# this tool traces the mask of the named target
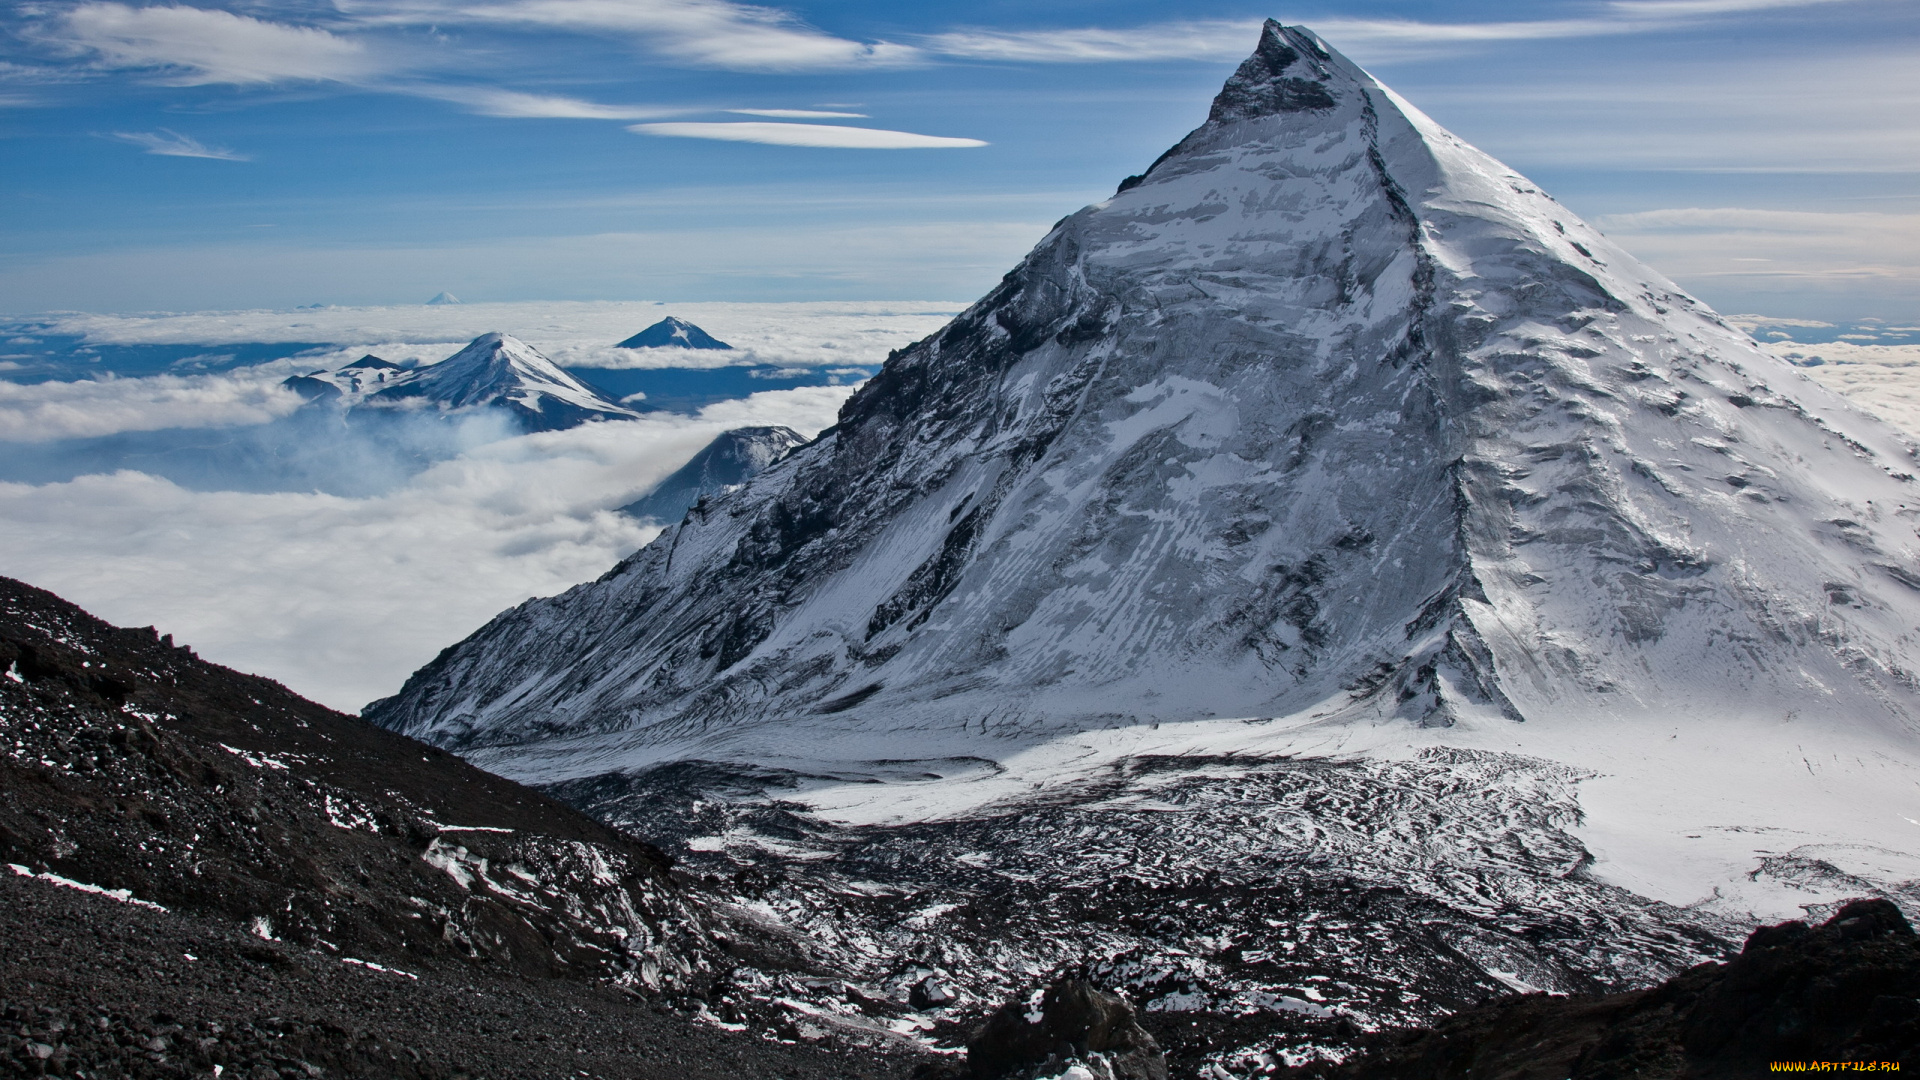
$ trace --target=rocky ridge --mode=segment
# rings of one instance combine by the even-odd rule
[[[1586,1080],[1650,1080],[1750,1076],[1772,1071],[1892,1072],[1920,1060],[1920,942],[1898,908],[1884,900],[1848,902],[1817,927],[1796,920],[1755,930],[1735,958],[1694,968],[1658,987],[1613,996],[1523,996],[1461,1013],[1428,1030],[1382,1033],[1365,1052],[1337,1067],[1302,1071],[1323,1080],[1432,1080],[1471,1076],[1485,1080],[1522,1080],[1548,1076]]]
[[[276,1054],[351,1076],[524,1076],[543,1057],[522,1036],[567,1034],[567,1053],[594,1053],[593,1075],[644,1077],[672,1072],[659,1057],[607,1055],[572,1018],[583,1009],[635,1051],[664,1042],[712,1059],[810,1075],[881,1075],[914,1046],[875,1021],[856,1067],[847,1058],[778,1049],[782,1011],[726,995],[755,940],[674,875],[664,854],[538,793],[479,770],[450,755],[300,699],[276,683],[209,664],[150,629],[117,629],[44,591],[0,577],[0,882],[9,948],[0,952],[0,1006],[29,1031],[10,1047],[30,1067],[39,1045],[108,1076],[173,1076],[195,1061],[234,1068],[278,1045]],[[383,1046],[363,1045],[354,1029],[379,1032]]]

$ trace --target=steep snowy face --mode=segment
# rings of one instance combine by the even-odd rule
[[[385,388],[376,388],[358,404],[371,408],[416,408],[425,406],[451,410],[498,406],[510,409],[532,430],[562,429],[587,420],[631,417],[638,414],[604,398],[525,343],[495,331],[481,336],[447,360],[416,371],[397,375],[382,371],[361,374],[386,381]]]
[[[1911,450],[1895,434],[1804,379],[1496,161],[1462,143],[1307,32],[1270,23],[1201,126],[1112,198],[1064,219],[999,287],[936,335],[891,357],[822,437],[696,513],[597,581],[505,613],[367,710],[384,725],[455,746],[620,745],[656,758],[789,752],[860,758],[990,752],[984,735],[1028,741],[1065,731],[1220,717],[1294,716],[1440,727],[1460,720],[1564,723],[1664,711],[1697,719],[1816,718],[1911,738],[1920,601]]]

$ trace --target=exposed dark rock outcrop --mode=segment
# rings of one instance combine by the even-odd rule
[[[442,957],[374,967],[346,962],[325,950],[259,940],[223,919],[179,911],[156,912],[0,871],[0,1076],[84,1077],[93,1080],[311,1080],[525,1080],[566,1077],[605,1080],[885,1080],[908,1071],[899,1059],[865,1050],[853,1055],[750,1037],[696,1023],[662,1001],[642,1001],[610,985],[575,979],[530,979]]]
[[[767,968],[816,982],[819,972],[793,944],[735,919],[658,851],[537,792],[469,766],[458,758],[299,698],[277,683],[205,662],[151,628],[118,629],[45,591],[0,577],[0,971],[0,1016],[12,1038],[0,1050],[0,1076],[14,1063],[60,1075],[174,1078],[221,1063],[227,1076],[253,1077],[264,1056],[276,1077],[302,1075],[412,1077],[578,1075],[604,1077],[880,1077],[905,1069],[920,1049],[886,1024],[907,1012],[906,993],[800,1027],[770,998]]]
[[[1337,1080],[1534,1080],[1548,1076],[1576,1080],[1687,1080],[1760,1075],[1779,1063],[1849,1062],[1886,1072],[1886,1064],[1920,1065],[1920,940],[1894,904],[1879,899],[1850,902],[1817,928],[1796,921],[1755,930],[1741,953],[1724,964],[1704,963],[1652,989],[1608,996],[1525,996],[1463,1012],[1427,1030],[1392,1033],[1378,1039],[1372,1050],[1339,1067],[1300,1073]]]
[[[282,386],[294,392],[308,401],[319,401],[338,400],[342,395],[342,391],[331,382],[309,376],[296,375],[283,380]]]
[[[607,979],[642,990],[685,992],[713,971],[706,923],[671,880],[664,855],[531,790],[474,768],[458,758],[301,699],[276,683],[207,663],[150,630],[112,628],[49,593],[0,577],[0,861],[108,889],[163,906],[221,916],[262,936],[366,958],[460,957],[511,972]]]
[[[974,1080],[1000,1080],[1011,1077],[1032,1078],[1057,1076],[1079,1063],[1100,1080],[1168,1080],[1166,1061],[1154,1039],[1138,1024],[1131,1003],[1081,980],[1066,980],[1049,987],[1040,1000],[1038,1020],[1030,1018],[1027,1002],[1010,1002],[995,1012],[968,1044],[968,1064]]]

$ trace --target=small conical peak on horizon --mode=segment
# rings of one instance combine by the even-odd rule
[[[732,346],[713,337],[698,326],[672,316],[668,316],[634,335],[620,342],[614,347],[635,349],[664,347],[717,350],[732,350]]]
[[[425,303],[429,306],[439,306],[458,305],[463,304],[461,300],[449,292],[443,290]]]

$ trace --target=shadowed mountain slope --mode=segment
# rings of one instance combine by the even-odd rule
[[[711,967],[705,923],[670,879],[665,856],[536,792],[470,766],[456,757],[306,701],[271,681],[206,663],[151,631],[111,627],[49,593],[0,577],[0,717],[10,738],[0,761],[0,857],[26,868],[128,893],[146,902],[221,915],[264,936],[366,957],[459,956],[531,974],[575,973],[653,989],[686,988]]]
[[[672,872],[662,852],[448,754],[303,700],[276,683],[204,662],[151,629],[114,628],[48,592],[0,577],[0,939],[0,1014],[8,1025],[0,1072],[139,1077],[258,1073],[398,1077],[519,1077],[555,1074],[610,1077],[881,1077],[905,1071],[903,1041],[838,1051],[734,1034],[771,1010],[728,994],[730,972],[756,953],[752,932],[733,927]],[[694,1022],[712,1008],[738,1020],[727,1031]]]
[[[1796,921],[1755,930],[1741,953],[1724,963],[1705,963],[1649,990],[1606,996],[1526,996],[1463,1012],[1426,1031],[1398,1031],[1374,1037],[1369,1051],[1340,1066],[1301,1070],[1298,1075],[1343,1080],[1530,1080],[1549,1077],[1577,1080],[1673,1080],[1755,1076],[1772,1071],[1852,1071],[1842,1068],[1803,1068],[1814,1063],[1849,1062],[1859,1071],[1890,1072],[1920,1060],[1920,940],[1895,905],[1875,900],[1849,902],[1818,927]]]

